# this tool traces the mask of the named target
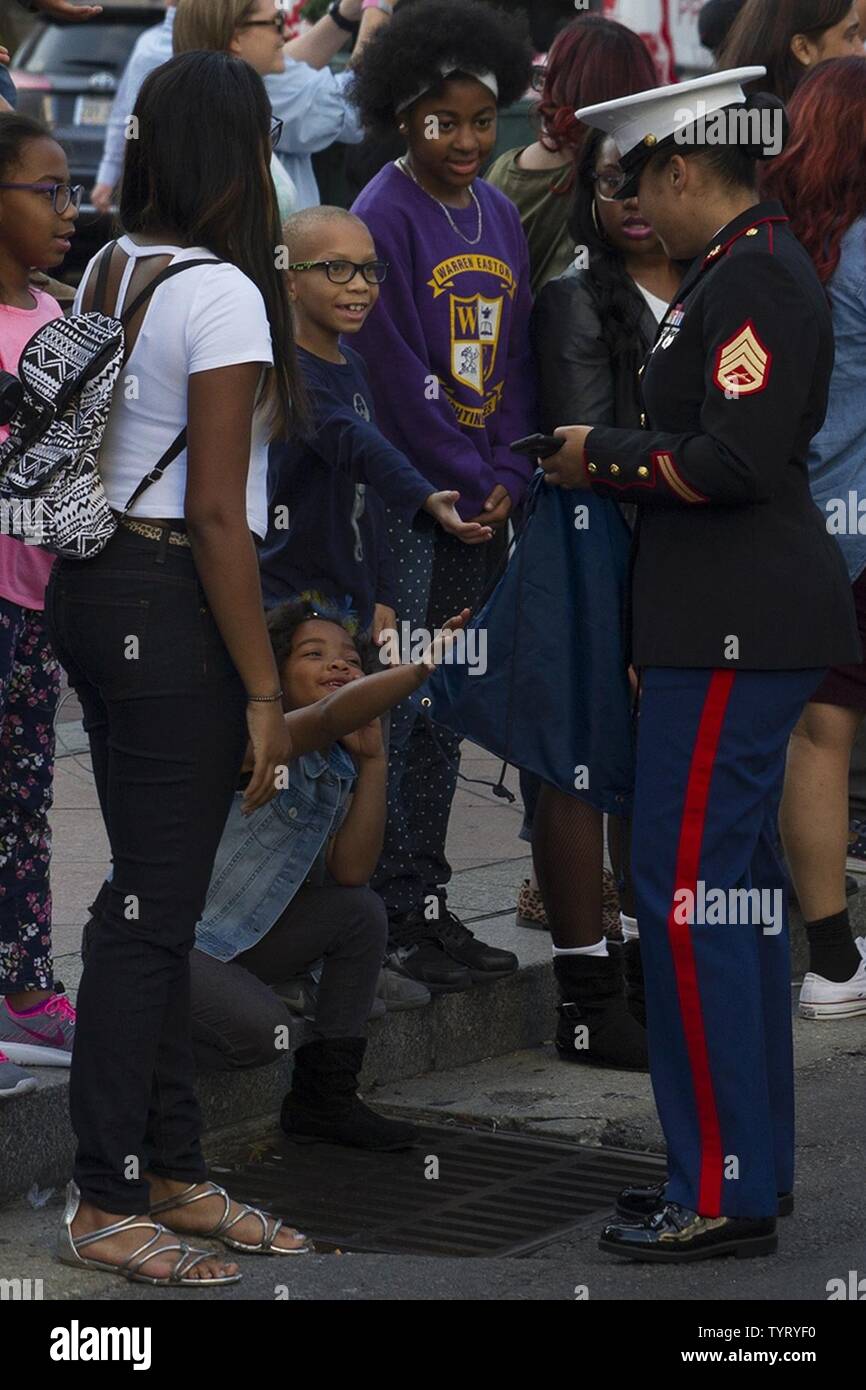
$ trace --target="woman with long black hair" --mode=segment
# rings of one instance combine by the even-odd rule
[[[532,324],[540,379],[542,427],[550,430],[569,417],[630,429],[640,428],[639,370],[682,275],[679,267],[670,260],[633,198],[618,202],[615,195],[625,180],[614,144],[599,131],[589,131],[577,168],[573,209],[569,225],[574,244],[585,249],[585,265],[575,265],[541,289]],[[532,822],[533,858],[550,926],[561,1005],[555,1045],[562,1059],[638,1069],[647,1065],[638,926],[629,884],[627,820],[613,815],[609,820],[609,847],[619,888],[624,949],[609,947],[602,932],[603,817],[590,768],[589,788],[583,796],[542,783]],[[618,668],[621,681],[627,679],[624,633],[612,632],[586,669],[598,681],[600,660]],[[574,1048],[575,1026],[588,1029],[585,1047]],[[539,672],[538,679],[557,678],[556,672]],[[563,493],[562,506],[572,506]],[[623,966],[628,996],[623,991]]]
[[[58,1254],[68,1263],[158,1284],[225,1283],[239,1278],[235,1266],[188,1246],[151,1220],[158,1212],[174,1232],[216,1237],[232,1249],[288,1254],[305,1249],[304,1239],[264,1214],[240,1207],[206,1180],[190,1043],[189,953],[248,737],[255,763],[244,802],[250,812],[275,795],[275,770],[290,757],[279,679],[264,619],[255,544],[266,528],[267,438],[293,429],[300,398],[286,294],[273,256],[281,231],[269,169],[273,121],[262,81],[248,64],[222,53],[189,53],[153,71],[142,86],[134,112],[137,138],[128,142],[120,215],[126,233],[89,265],[76,307],[124,315],[128,355],[114,394],[100,460],[101,481],[120,524],[102,553],[87,562],[61,560],[53,571],[46,604],[53,641],[82,705],[113,867],[91,913],[69,1099],[78,1148]]]
[[[578,107],[647,88],[657,81],[655,65],[644,40],[626,26],[597,14],[582,14],[557,34],[543,68],[533,68],[533,82],[538,84],[539,98],[535,116],[539,124],[538,139],[531,145],[506,151],[489,168],[484,177],[508,196],[516,205],[528,243],[532,292],[537,296],[549,281],[565,273],[574,262],[576,246],[573,213],[578,165],[584,156],[588,129],[574,117]],[[550,923],[539,888],[535,864],[518,892],[516,921],[519,926],[545,929]],[[532,843],[534,814],[540,784],[535,774],[520,770],[520,790],[525,812],[520,838]],[[603,910],[592,888],[586,910],[602,913],[608,930],[618,923],[616,886],[606,870],[603,875]],[[559,799],[558,831],[571,806],[579,816],[582,808],[570,796]],[[596,189],[584,186],[582,202],[588,215]],[[600,249],[591,222],[588,227],[594,253]],[[584,896],[584,884],[578,880],[575,890]],[[570,874],[570,867],[563,863],[560,872]],[[582,230],[578,244],[588,244]]]

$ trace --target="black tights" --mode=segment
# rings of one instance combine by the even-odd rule
[[[589,946],[602,939],[603,814],[589,803],[542,783],[533,819],[532,838],[533,863],[549,923],[553,945],[562,948]],[[608,850],[620,896],[620,908],[625,915],[634,916],[630,864],[630,821],[611,815],[608,819]]]

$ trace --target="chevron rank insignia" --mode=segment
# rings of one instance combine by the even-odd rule
[[[756,393],[764,389],[768,382],[771,362],[771,353],[761,342],[751,322],[747,321],[731,338],[718,349],[713,379],[716,386],[732,397]]]

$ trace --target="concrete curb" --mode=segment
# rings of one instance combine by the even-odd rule
[[[362,1082],[364,1091],[425,1072],[448,1069],[535,1046],[551,1035],[555,1008],[555,989],[551,964],[534,964],[495,984],[439,998],[423,1009],[393,1013],[368,1025],[369,1042]],[[35,1185],[38,1190],[64,1185],[70,1177],[74,1146],[68,1111],[68,1070],[57,1068],[33,1069],[40,1082],[38,1089],[5,1104],[0,1129],[0,1205],[25,1194]],[[276,1120],[292,1075],[290,1054],[268,1068],[203,1075],[197,1087],[207,1147],[211,1138],[256,1122],[263,1130]],[[306,1033],[304,1024],[293,1029],[293,1044],[299,1045]]]

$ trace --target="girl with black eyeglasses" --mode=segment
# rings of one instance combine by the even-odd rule
[[[66,997],[55,992],[52,970],[49,809],[51,805],[54,764],[54,721],[60,682],[59,667],[47,635],[44,617],[45,590],[54,557],[38,547],[38,530],[29,545],[7,534],[0,518],[0,994],[0,1099],[34,1089],[37,1080],[24,1069],[27,1065],[69,1066],[76,1016]],[[42,124],[14,113],[0,113],[0,371],[16,375],[21,351],[36,330],[62,313],[55,298],[31,285],[31,269],[49,270],[59,265],[69,251],[82,190],[70,186],[66,155]],[[8,436],[8,426],[1,424],[0,441]]]

